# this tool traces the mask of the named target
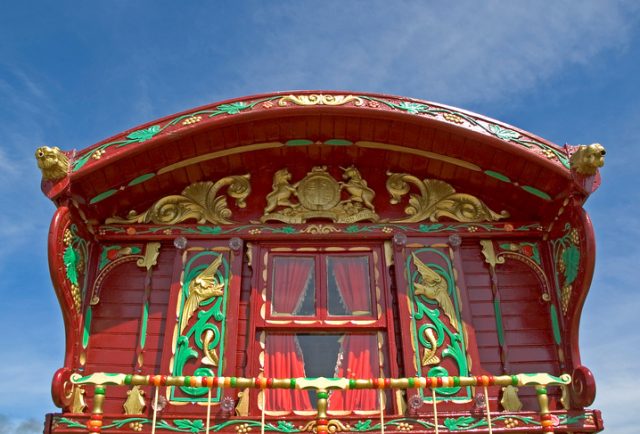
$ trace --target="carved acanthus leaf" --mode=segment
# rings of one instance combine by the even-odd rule
[[[479,199],[469,194],[457,193],[451,185],[441,180],[428,179],[422,180],[414,176],[404,173],[397,173],[387,172],[388,178],[386,186],[391,196],[391,203],[396,204],[400,202],[401,197],[409,193],[411,183],[419,189],[419,194],[410,194],[408,204],[404,211],[409,217],[393,221],[395,222],[412,223],[427,220],[435,222],[442,218],[447,218],[461,222],[470,222],[493,221],[509,217],[509,213],[503,210],[499,214],[493,211]]]
[[[233,223],[230,219],[232,212],[228,207],[226,197],[217,195],[223,187],[227,187],[227,194],[235,200],[237,206],[243,209],[246,205],[245,199],[251,191],[249,180],[250,174],[239,176],[231,176],[223,178],[215,182],[197,182],[184,189],[181,195],[173,195],[162,198],[153,204],[148,210],[141,214],[131,211],[126,218],[114,217],[106,219],[105,224],[119,223],[124,224],[137,223],[176,224],[191,219],[197,220],[201,224],[207,223],[216,224],[229,224]]]

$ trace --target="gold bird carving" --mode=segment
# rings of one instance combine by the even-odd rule
[[[444,313],[449,319],[452,326],[458,331],[458,323],[454,306],[448,294],[446,280],[440,275],[434,271],[425,264],[412,252],[413,259],[418,271],[421,276],[421,282],[414,282],[415,291],[414,292],[415,295],[423,295],[429,299],[436,301],[442,309]]]
[[[222,262],[223,255],[218,255],[218,257],[204,270],[191,281],[189,285],[189,294],[184,304],[180,326],[181,335],[190,318],[202,302],[214,296],[223,296],[224,283],[219,283],[215,280],[215,276]]]

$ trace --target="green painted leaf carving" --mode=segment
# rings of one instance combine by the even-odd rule
[[[177,427],[183,429],[187,429],[191,432],[195,433],[199,432],[203,427],[204,429],[204,424],[202,420],[193,420],[193,421],[186,419],[178,419],[174,421],[174,422]]]
[[[445,419],[444,424],[450,431],[454,431],[468,428],[477,421],[475,418],[468,416],[464,416],[457,418],[449,418]]]
[[[148,128],[135,131],[126,136],[126,138],[134,142],[143,142],[152,138],[159,133],[161,129],[159,125],[155,125]]]
[[[282,421],[278,421],[277,427],[277,431],[278,430],[282,432],[298,432],[298,431],[293,424],[294,423],[280,420]]]
[[[422,104],[410,102],[405,102],[403,101],[397,105],[397,108],[407,111],[407,112],[412,114],[425,113],[429,112],[429,106]]]
[[[563,253],[562,258],[565,264],[565,285],[573,283],[577,277],[580,259],[580,253],[578,249],[575,245],[571,245],[567,247]]]
[[[214,235],[219,234],[222,232],[222,228],[219,226],[212,226],[214,227],[206,226],[197,226],[197,228],[201,234],[212,234]]]
[[[72,246],[68,246],[65,250],[63,256],[63,261],[65,266],[66,272],[67,277],[72,284],[78,286],[78,280],[77,267],[78,257],[76,252]]]
[[[363,431],[368,430],[372,423],[372,420],[368,419],[370,420],[360,421],[358,421],[353,427],[354,430],[357,431]]]
[[[517,139],[521,136],[518,132],[508,129],[502,128],[500,125],[490,124],[489,128],[492,134],[493,134],[499,138],[508,141]]]
[[[250,106],[243,102],[235,102],[233,103],[227,104],[223,104],[221,105],[216,107],[218,111],[231,115],[236,114],[250,107]]]

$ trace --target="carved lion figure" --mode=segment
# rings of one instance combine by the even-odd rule
[[[267,205],[264,210],[265,214],[272,212],[275,208],[279,206],[295,207],[299,204],[294,204],[289,201],[290,196],[296,193],[296,188],[289,183],[291,175],[286,168],[277,171],[274,175],[273,179],[272,192],[267,195]]]
[[[590,145],[580,145],[575,153],[571,156],[570,163],[571,168],[575,170],[578,173],[585,175],[594,175],[598,168],[604,166],[604,157],[606,152],[603,146],[599,143],[595,143]]]
[[[35,155],[38,166],[42,172],[43,180],[56,180],[66,177],[69,167],[69,161],[67,156],[57,147],[42,146],[36,150]]]

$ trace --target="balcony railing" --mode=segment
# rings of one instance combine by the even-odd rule
[[[493,432],[493,426],[489,409],[489,397],[487,387],[494,386],[535,387],[539,406],[540,425],[543,433],[554,433],[554,425],[548,404],[547,386],[566,386],[572,381],[568,373],[558,377],[545,373],[492,376],[459,377],[455,376],[437,377],[384,378],[362,379],[332,378],[254,378],[232,377],[136,375],[109,373],[96,373],[86,376],[72,374],[71,381],[77,385],[94,385],[94,394],[92,414],[86,426],[89,433],[100,433],[102,429],[102,409],[107,387],[118,386],[156,386],[153,406],[152,433],[156,432],[159,392],[159,387],[170,386],[204,387],[209,389],[205,433],[210,434],[211,406],[211,390],[215,388],[227,388],[243,390],[247,388],[260,389],[284,389],[313,390],[316,394],[316,416],[306,427],[318,434],[328,434],[336,431],[335,421],[329,419],[327,412],[328,397],[331,390],[376,389],[380,394],[380,432],[384,434],[385,427],[382,395],[385,389],[431,389],[435,433],[439,434],[438,405],[435,389],[443,387],[483,387],[486,420],[489,434]],[[262,434],[265,430],[265,406],[263,403],[260,426]]]

